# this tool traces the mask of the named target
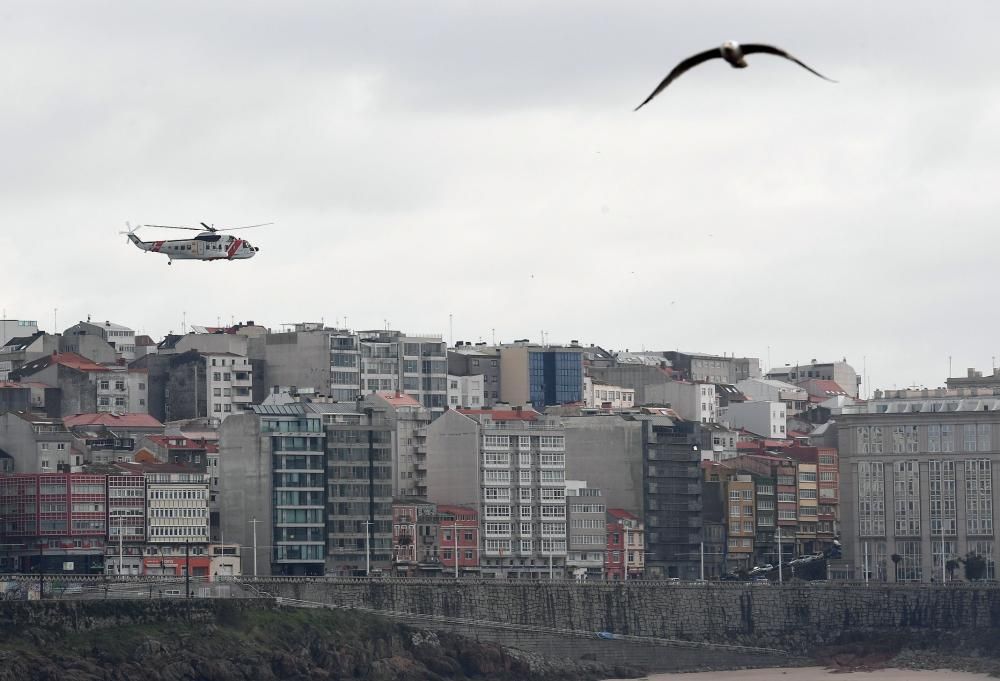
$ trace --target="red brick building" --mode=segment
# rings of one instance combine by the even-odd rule
[[[480,567],[479,555],[480,551],[479,518],[476,510],[462,506],[439,504],[437,510],[439,521],[439,532],[438,543],[444,577],[455,577],[457,560],[459,577],[465,574],[478,574]]]
[[[103,571],[107,526],[107,496],[105,476],[76,473],[38,473],[0,476],[0,515],[3,519],[0,529],[0,558],[8,569],[23,572],[38,571],[61,573],[99,573]]]

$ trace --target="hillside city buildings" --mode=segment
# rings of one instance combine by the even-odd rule
[[[773,578],[780,560],[786,579],[809,574],[807,563],[821,561],[828,578],[894,582],[963,579],[960,560],[982,555],[990,579],[996,572],[993,474],[1000,447],[1000,378],[970,370],[941,389],[888,391],[863,399],[858,375],[846,360],[763,367],[757,358],[678,351],[617,351],[577,342],[446,343],[440,334],[382,329],[361,331],[306,322],[272,330],[252,322],[223,326],[194,326],[158,340],[111,322],[82,321],[51,334],[32,321],[0,319],[0,572],[184,576],[269,575],[588,580]]]

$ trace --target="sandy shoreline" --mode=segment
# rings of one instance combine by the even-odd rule
[[[910,680],[923,681],[984,681],[992,678],[987,675],[943,670],[923,670],[889,669],[870,671],[852,672],[845,680],[845,674],[820,667],[807,667],[803,668],[778,668],[716,672],[681,673],[675,674],[657,674],[642,678],[651,681],[773,681],[778,678],[784,681],[851,681],[855,678],[859,681],[906,681]],[[628,681],[611,679],[607,681]]]

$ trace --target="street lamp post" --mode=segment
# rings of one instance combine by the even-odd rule
[[[255,517],[251,519],[250,523],[253,527],[253,574],[255,578],[258,574],[257,549],[257,524],[264,521],[257,520]]]
[[[365,527],[365,545],[366,567],[366,577],[370,577],[370,527],[373,523],[369,520],[362,523]]]

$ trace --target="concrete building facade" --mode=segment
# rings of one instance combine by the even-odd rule
[[[602,497],[601,490],[590,486],[584,481],[566,481],[566,504],[569,519],[568,550],[566,563],[568,576],[580,580],[599,580],[605,577],[606,553],[608,544],[607,529],[607,508]]]
[[[89,321],[82,321],[68,328],[62,333],[63,339],[70,343],[82,343],[81,337],[92,336],[104,341],[112,347],[117,358],[128,362],[135,359],[135,331],[125,326],[107,321],[100,323],[93,323]],[[78,352],[80,350],[66,350]]]
[[[841,533],[847,570],[854,578],[884,579],[888,581],[940,581],[948,579],[947,562],[971,554],[981,555],[987,562],[987,576],[995,579],[997,552],[994,510],[997,505],[997,476],[1000,457],[1000,399],[949,390],[922,395],[920,391],[898,391],[856,406],[845,407],[837,418],[840,463]]]
[[[471,377],[476,376],[482,376],[483,394],[482,408],[491,408],[500,401],[501,386],[500,353],[498,348],[488,347],[484,344],[473,345],[459,341],[453,350],[448,350],[448,370],[450,375]],[[471,408],[473,405],[462,405]]]
[[[450,409],[478,409],[487,408],[485,384],[484,383],[487,377],[482,374],[458,375],[448,374],[448,404]]]
[[[0,319],[0,347],[4,346],[11,338],[31,336],[39,332],[37,321],[32,320]]]
[[[565,574],[567,547],[567,523],[565,477],[567,455],[564,429],[559,420],[528,409],[516,408],[512,410],[464,410],[447,412],[428,427],[428,499],[437,503],[473,506],[479,515],[481,531],[480,568],[484,577],[535,578],[550,575],[561,577]]]
[[[756,435],[766,438],[783,439],[787,438],[786,427],[787,413],[785,404],[780,402],[752,401],[741,403],[731,403],[727,409],[724,418],[730,427],[737,429],[744,429]]]
[[[833,381],[841,387],[852,397],[857,398],[859,394],[862,378],[846,360],[830,362],[818,362],[814,359],[808,363],[788,365],[771,368],[766,377],[795,384],[810,379],[820,379]]]

